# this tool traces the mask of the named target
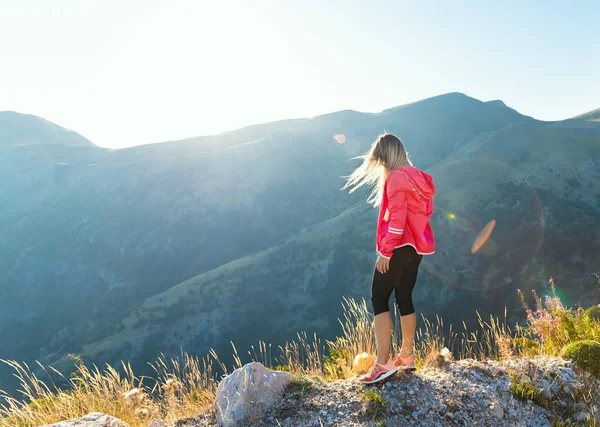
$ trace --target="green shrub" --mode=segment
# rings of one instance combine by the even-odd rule
[[[334,380],[337,379],[346,379],[352,376],[351,361],[352,360],[350,352],[343,348],[333,345],[329,349],[329,355],[324,357],[323,366],[326,378]]]
[[[534,383],[523,375],[518,375],[512,372],[509,375],[511,379],[511,392],[514,397],[522,401],[531,401],[540,406],[548,408],[550,404],[549,400],[545,397],[540,389],[536,387]]]
[[[541,346],[539,340],[535,340],[524,336],[522,337],[518,337],[513,339],[513,346],[524,354],[526,355],[533,356],[537,354]]]
[[[600,306],[596,305],[589,307],[586,311],[587,316],[592,320],[596,321],[600,321]]]
[[[600,378],[600,342],[591,340],[583,340],[579,341],[566,345],[560,354],[564,357],[573,360],[578,367],[586,371],[599,378]]]
[[[288,385],[286,391],[289,396],[293,398],[299,398],[305,395],[312,395],[317,389],[315,380],[305,376],[295,376],[292,380]]]
[[[361,398],[365,404],[363,408],[363,413],[372,417],[372,421],[377,422],[382,422],[387,410],[388,403],[385,397],[378,390],[373,388],[374,389],[365,389],[362,394]]]

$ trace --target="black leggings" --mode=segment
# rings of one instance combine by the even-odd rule
[[[389,269],[384,275],[375,269],[373,277],[372,288],[372,296],[371,301],[374,314],[375,315],[390,311],[388,303],[392,291],[395,291],[395,297],[396,303],[402,316],[414,313],[415,311],[412,302],[412,291],[416,282],[419,266],[423,256],[418,254],[412,246],[403,246],[403,247],[395,249],[389,263]]]

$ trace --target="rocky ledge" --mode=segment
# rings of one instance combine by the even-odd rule
[[[400,373],[381,385],[364,386],[355,379],[326,382],[318,379],[296,378],[289,384],[283,396],[258,419],[239,422],[235,425],[299,427],[314,426],[469,426],[475,425],[496,426],[551,426],[558,421],[570,425],[594,425],[592,419],[598,419],[600,410],[600,380],[576,371],[571,361],[559,358],[536,356],[538,357],[484,362],[468,359],[457,361],[445,361],[440,367],[428,367],[411,374]],[[213,412],[175,424],[182,427],[219,425]]]
[[[176,422],[175,427],[218,426],[222,427],[245,426],[250,427],[393,426],[566,426],[596,426],[600,421],[600,380],[577,369],[571,361],[556,357],[536,356],[536,357],[483,362],[470,359],[455,361],[438,358],[436,367],[427,367],[414,373],[400,373],[380,384],[365,386],[353,379],[328,382],[320,378],[296,377],[288,373],[271,371],[256,362],[245,365],[223,380],[219,386],[213,409],[196,417]],[[94,412],[83,418],[57,423],[52,427],[128,427],[123,421]],[[152,422],[151,427],[173,427],[161,420]]]

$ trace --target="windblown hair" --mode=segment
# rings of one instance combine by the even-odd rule
[[[373,188],[367,201],[375,206],[379,206],[382,199],[384,186],[387,175],[391,170],[406,166],[413,166],[401,140],[393,134],[386,133],[379,136],[368,151],[362,155],[355,158],[363,160],[362,164],[348,177],[343,189],[350,189],[350,194],[365,185]]]

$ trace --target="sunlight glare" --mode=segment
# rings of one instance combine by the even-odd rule
[[[484,227],[477,237],[471,249],[471,253],[473,254],[477,252],[484,245],[491,235],[494,228],[497,220],[493,219]]]

